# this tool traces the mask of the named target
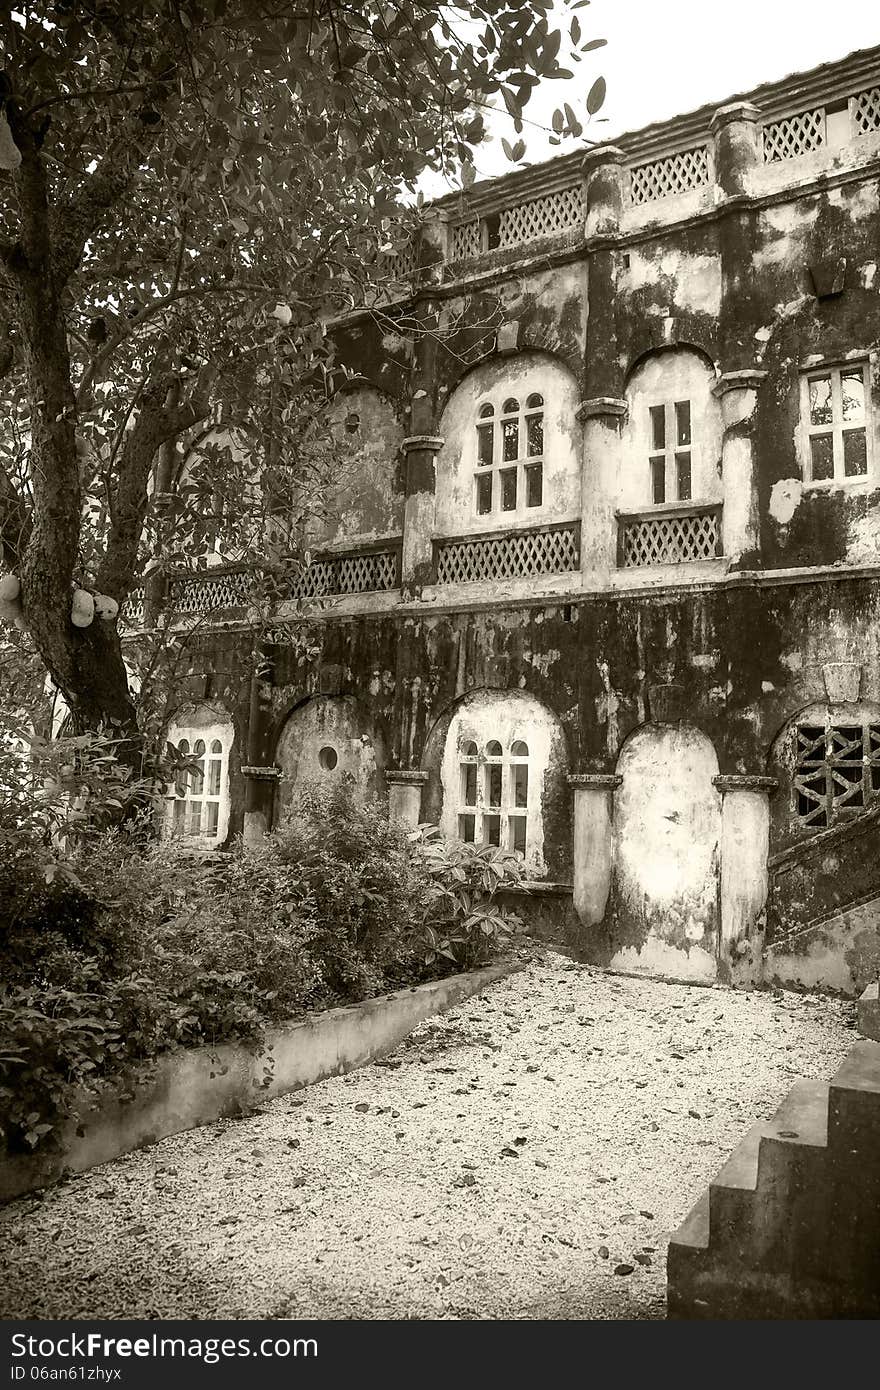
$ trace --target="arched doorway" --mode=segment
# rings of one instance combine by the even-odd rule
[[[282,774],[279,789],[276,823],[284,818],[290,809],[298,789],[309,786],[330,788],[347,780],[354,795],[364,799],[384,797],[385,744],[382,736],[365,716],[354,698],[318,695],[296,708],[287,719],[280,736],[276,755]]]

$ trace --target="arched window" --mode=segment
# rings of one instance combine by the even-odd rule
[[[208,847],[222,843],[227,832],[229,810],[228,773],[229,756],[232,740],[232,728],[228,725],[200,727],[172,725],[166,736],[184,763],[178,770],[175,779],[168,792],[165,833],[198,847]]]
[[[837,720],[823,724],[799,722],[796,732],[796,758],[793,781],[794,811],[801,824],[813,830],[819,830],[858,814],[875,801],[880,793],[880,723],[845,722]]]
[[[516,515],[541,506],[543,501],[544,427],[544,400],[541,393],[529,393],[524,402],[514,397],[505,397],[498,412],[493,402],[485,402],[478,408],[476,463],[474,478],[474,506],[478,516]]]
[[[529,771],[529,748],[523,740],[515,740],[507,748],[497,739],[487,740],[481,752],[474,740],[464,739],[459,746],[459,795],[458,826],[459,838],[468,843],[488,844],[526,855],[528,850]]]

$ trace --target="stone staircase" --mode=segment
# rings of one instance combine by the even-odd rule
[[[758,1123],[750,1130],[673,1237],[667,1254],[668,1317],[680,1319],[860,1318],[880,1317],[880,1042],[864,1037],[854,1046],[830,1082],[799,1081],[770,1120]]]

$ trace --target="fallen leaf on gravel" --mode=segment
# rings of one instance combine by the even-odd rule
[[[476,1181],[474,1174],[470,1172],[466,1172],[452,1182],[454,1187],[469,1187],[475,1185]]]
[[[534,1165],[542,1169],[548,1169],[548,1164],[540,1159],[536,1159]]]
[[[501,1151],[501,1156],[518,1157],[520,1156],[518,1150],[510,1146],[506,1146]]]
[[[603,1245],[598,1248],[598,1254],[600,1258],[604,1259],[608,1259],[610,1255],[610,1251],[608,1247]]]
[[[653,1220],[654,1216],[652,1212],[642,1209],[639,1213],[641,1216],[649,1220]]]
[[[645,1253],[637,1253],[633,1256],[636,1262],[643,1266],[648,1267],[652,1266],[652,1261],[650,1255]]]
[[[132,1236],[140,1236],[146,1234],[147,1230],[147,1226],[143,1224],[139,1224],[130,1228],[128,1233]]]
[[[513,1142],[516,1146],[520,1146],[525,1145],[528,1141],[526,1136],[520,1136],[515,1138]]]
[[[362,1103],[357,1103],[354,1107],[355,1111],[364,1113],[368,1112],[370,1108],[369,1104],[365,1102],[360,1102]]]
[[[636,1219],[635,1214],[631,1213],[624,1213],[619,1216],[619,1221],[622,1223],[633,1223]]]
[[[698,1119],[702,1118],[700,1113],[693,1109],[689,1109],[688,1115],[693,1118]]]
[[[287,1146],[292,1149],[296,1149],[300,1147],[301,1142],[298,1138],[287,1139]]]
[[[238,1216],[232,1215],[230,1216],[222,1217],[218,1219],[217,1224],[222,1226],[223,1225],[237,1223],[240,1219]]]
[[[614,1273],[621,1276],[628,1275],[634,1272],[634,1266],[627,1264],[620,1264],[614,1267]]]

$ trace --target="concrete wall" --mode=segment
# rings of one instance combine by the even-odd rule
[[[312,544],[317,550],[325,547],[349,549],[401,534],[403,529],[404,485],[401,445],[405,432],[401,409],[372,386],[353,386],[336,395],[327,414],[336,434],[350,452],[340,463],[337,483],[328,490],[323,516],[317,519],[311,533]]]
[[[83,1101],[79,1114],[64,1131],[61,1151],[52,1155],[4,1159],[0,1164],[0,1201],[7,1201],[30,1190],[57,1181],[63,1172],[80,1172],[181,1131],[240,1114],[276,1096],[357,1068],[393,1049],[424,1018],[440,1013],[518,968],[511,963],[503,963],[415,987],[346,1008],[330,1010],[297,1023],[271,1028],[259,1050],[235,1044],[168,1054],[159,1061],[154,1080],[140,1088],[133,1100],[116,1103],[106,1101],[95,1115]]]
[[[346,781],[354,794],[363,798],[384,796],[383,772],[387,761],[383,737],[371,724],[356,700],[350,697],[340,698],[318,695],[295,709],[285,723],[278,742],[276,760],[282,772],[277,805],[277,819],[281,820],[290,807],[296,789],[309,785],[330,789]]]

